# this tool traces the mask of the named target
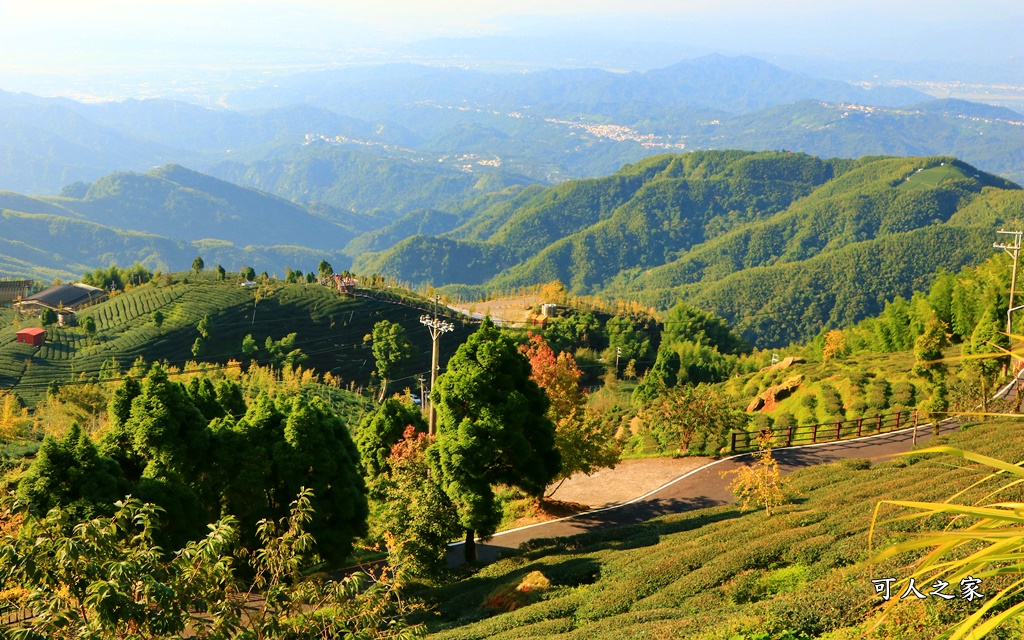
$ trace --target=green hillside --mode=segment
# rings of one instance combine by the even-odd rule
[[[685,638],[751,640],[765,638],[819,637],[828,639],[937,637],[980,605],[935,599],[900,603],[873,635],[867,635],[878,620],[878,599],[870,579],[885,576],[903,579],[909,574],[901,561],[869,566],[868,530],[878,499],[941,501],[986,475],[987,470],[950,463],[949,458],[930,456],[886,461],[869,467],[866,461],[854,460],[796,471],[791,477],[797,499],[766,518],[764,511],[744,512],[732,505],[665,516],[639,525],[602,530],[572,538],[535,541],[521,553],[484,568],[474,576],[426,594],[433,611],[422,615],[436,638],[448,640],[539,637],[565,639]],[[956,446],[1013,462],[1024,456],[1024,439],[1017,421],[982,424],[940,439]],[[539,571],[552,583],[517,610],[507,614],[483,604],[502,588],[514,588],[532,571]],[[881,528],[875,539],[876,549],[903,539],[920,524]],[[1020,622],[1011,622],[1002,637],[1020,637]],[[980,498],[989,489],[978,489],[960,499],[966,502]],[[939,529],[945,522],[934,518],[925,525]]]
[[[0,214],[0,268],[5,276],[35,278],[48,283],[55,278],[68,279],[80,277],[83,272],[115,264],[131,264],[138,261],[153,269],[168,270],[187,269],[198,254],[210,265],[220,264],[235,273],[244,265],[283,275],[285,267],[297,268],[303,265],[314,265],[324,258],[341,269],[348,263],[347,257],[336,251],[322,251],[300,246],[238,246],[226,240],[205,239],[188,242],[148,233],[110,227],[73,217],[24,213],[4,209]]]
[[[397,216],[422,208],[441,208],[457,204],[476,195],[501,189],[512,184],[533,182],[500,170],[485,171],[481,174],[468,173],[432,163],[410,161],[400,152],[393,157],[384,157],[343,146],[318,143],[309,145],[278,149],[251,163],[227,162],[211,167],[210,172],[220,178],[275,194],[296,202],[322,202],[344,210],[361,211],[385,210]]]
[[[345,382],[368,385],[375,359],[363,339],[381,319],[398,323],[405,328],[414,347],[414,358],[408,365],[408,375],[429,371],[431,340],[418,320],[428,302],[421,300],[404,300],[393,294],[366,292],[382,298],[342,298],[332,289],[315,285],[272,283],[270,296],[256,302],[254,290],[239,287],[235,282],[216,282],[208,274],[199,281],[137,287],[78,313],[80,325],[89,316],[96,320],[97,332],[91,339],[82,328],[48,328],[46,345],[38,348],[15,342],[15,331],[23,326],[38,326],[38,319],[16,318],[12,310],[0,310],[0,388],[12,388],[30,405],[42,397],[50,380],[69,381],[84,373],[88,378],[98,375],[103,363],[113,358],[126,370],[138,356],[147,361],[164,360],[177,367],[190,360],[223,364],[230,360],[243,360],[242,339],[250,333],[258,344],[257,362],[272,362],[263,346],[268,337],[276,341],[296,332],[294,347],[309,357],[303,365],[321,372],[331,371]],[[444,363],[470,329],[457,321],[457,330],[441,343]],[[192,354],[192,346],[199,334],[195,326],[208,315],[211,335],[198,358]],[[418,386],[413,378],[392,384],[395,389]],[[165,316],[159,328],[152,316],[157,309]]]
[[[0,192],[0,262],[6,265],[4,275],[33,277],[50,280],[54,277],[66,278],[113,263],[128,264],[139,261],[151,268],[167,270],[187,269],[197,254],[234,272],[244,265],[276,273],[326,258],[340,269],[350,264],[340,249],[354,237],[388,223],[391,219],[356,214],[321,204],[305,207],[251,188],[241,187],[177,165],[167,165],[143,174],[120,172],[105,176],[76,190],[77,197],[34,197],[8,192]]]
[[[175,237],[184,240],[219,238],[241,245],[266,243],[270,237],[280,244],[291,244],[326,249],[343,244],[354,235],[351,231],[312,215],[301,206],[253,189],[241,187],[176,165],[168,165],[144,174],[114,173],[95,181],[82,199],[61,199],[60,204],[85,219],[110,226],[163,234],[171,230]]]
[[[680,298],[716,312],[745,330],[747,337],[765,346],[809,338],[826,324],[852,322],[879,311],[884,300],[909,293],[939,267],[951,270],[985,259],[993,228],[1021,215],[1024,193],[1017,185],[950,158],[863,158],[859,160],[823,160],[802,154],[730,151],[658,156],[628,166],[606,178],[570,182],[540,191],[510,212],[508,201],[481,212],[454,231],[438,236],[413,236],[382,253],[361,255],[354,263],[356,271],[380,273],[410,282],[449,286],[450,292],[469,297],[560,279],[575,293],[639,300],[666,309]],[[752,331],[746,316],[788,318],[797,312],[807,319],[764,332]],[[856,276],[856,301],[845,300],[840,289],[851,284],[837,273]],[[468,260],[480,256],[489,258],[487,265]],[[470,232],[476,219],[486,221]],[[815,286],[796,287],[796,281]]]

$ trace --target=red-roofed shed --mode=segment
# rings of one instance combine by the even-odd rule
[[[31,344],[35,346],[42,346],[45,339],[45,329],[39,328],[28,328],[16,332],[17,342],[22,343]]]

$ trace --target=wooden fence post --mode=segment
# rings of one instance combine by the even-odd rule
[[[913,433],[912,443],[915,447],[916,445],[918,426],[918,412],[916,408],[915,408],[913,416]]]
[[[876,433],[881,433],[882,417],[880,414],[875,417],[877,418],[876,425]]]
[[[792,445],[792,440],[793,426],[791,425],[787,430],[787,441],[786,445],[787,447]]]
[[[812,443],[816,443],[817,433],[819,424],[815,424],[813,425],[812,426]]]
[[[838,440],[837,441],[841,439],[841,431],[842,421],[837,421],[836,426],[836,435],[835,440]]]
[[[902,411],[898,411],[896,415],[896,419],[893,431],[895,431],[899,430],[901,419]]]
[[[861,437],[862,433],[862,429],[863,417],[859,417],[857,423],[857,438]]]
[[[738,433],[739,432],[733,432],[731,435],[731,445],[730,452],[735,454],[736,450],[736,440]]]

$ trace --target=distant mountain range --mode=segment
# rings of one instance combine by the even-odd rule
[[[281,78],[271,87],[228,94],[223,101],[232,108],[212,109],[166,99],[94,104],[0,92],[0,189],[43,195],[57,193],[70,182],[89,182],[114,171],[144,171],[173,162],[303,203],[321,202],[335,208],[398,217],[419,208],[446,209],[470,198],[514,184],[553,184],[564,180],[606,175],[651,154],[715,148],[788,149],[822,156],[857,157],[869,154],[955,155],[982,169],[1024,181],[1024,116],[1010,110],[959,101],[932,101],[926,94],[903,88],[870,89],[792,72],[753,58],[709,56],[642,73],[613,73],[596,69],[554,70],[521,74],[477,72],[453,67],[398,65],[355,67]]]
[[[692,108],[739,113],[749,112],[809,98],[832,102],[854,102],[885,106],[905,106],[929,99],[927,95],[905,87],[869,89],[838,81],[814,78],[747,56],[731,57],[711,55],[644,72],[617,73],[596,69],[557,69],[528,73],[487,73],[460,68],[389,64],[300,74],[276,81],[273,87],[232,92],[224,100],[230,106],[245,109],[303,104],[326,107],[332,111],[366,117],[421,102],[482,104],[501,109],[529,109],[559,117],[598,106],[609,111],[639,105],[684,105]]]

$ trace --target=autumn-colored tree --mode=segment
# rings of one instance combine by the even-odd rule
[[[520,350],[529,358],[532,370],[531,377],[545,392],[550,402],[547,415],[556,427],[555,439],[557,448],[562,455],[562,469],[556,479],[567,478],[578,472],[589,474],[600,468],[614,466],[619,459],[619,448],[608,423],[598,419],[588,411],[586,398],[579,388],[579,383],[582,373],[571,354],[563,352],[556,355],[540,335],[529,333],[529,343],[520,346]]]
[[[766,515],[770,516],[772,510],[784,503],[786,499],[785,484],[772,453],[770,431],[763,431],[758,439],[759,451],[753,454],[755,461],[753,465],[740,467],[734,470],[722,472],[721,476],[735,475],[728,488],[742,504],[741,508],[745,510],[753,505],[765,507]]]
[[[823,362],[833,359],[839,359],[846,355],[848,350],[846,340],[842,331],[838,330],[832,330],[825,333],[822,351],[822,358]]]
[[[413,576],[427,576],[445,566],[449,542],[461,532],[457,513],[453,504],[445,493],[437,474],[430,474],[426,451],[435,438],[420,431],[410,424],[405,429],[401,438],[391,449],[387,461],[387,472],[377,477],[375,488],[378,498],[372,506],[372,521],[371,537],[384,540],[390,555],[389,562],[399,583]]]
[[[567,298],[567,291],[564,285],[557,279],[543,285],[540,290],[540,295],[543,302],[547,303],[564,304]]]
[[[22,406],[20,398],[13,392],[2,393],[2,400],[0,400],[0,438],[8,439],[21,437],[31,423],[28,414],[28,409]]]

